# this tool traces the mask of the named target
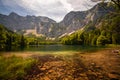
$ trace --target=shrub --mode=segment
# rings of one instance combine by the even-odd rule
[[[4,80],[13,79],[13,80],[18,79],[23,79],[24,77],[27,73],[27,71],[29,71],[34,63],[35,63],[35,60],[30,58],[26,59],[21,58],[23,57],[18,57],[14,56],[6,58],[7,57],[0,56],[0,79]]]

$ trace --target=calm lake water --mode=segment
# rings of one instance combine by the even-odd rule
[[[14,47],[10,50],[13,51],[31,51],[36,52],[34,51],[41,52],[56,52],[69,51],[73,51],[78,52],[78,51],[82,52],[87,51],[93,51],[103,48],[103,47],[89,46],[73,45],[40,45],[38,46],[31,46],[24,48],[18,48]]]

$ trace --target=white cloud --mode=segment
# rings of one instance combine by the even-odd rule
[[[72,5],[67,2],[67,0],[60,0],[60,2],[65,6],[63,7],[67,9],[67,12],[74,10],[73,9]]]
[[[82,11],[90,9],[92,6],[93,8],[93,5],[97,4],[95,3],[90,0],[67,0],[67,2],[71,4],[73,8],[74,11]]]
[[[23,9],[21,10],[26,10],[27,14],[31,14],[39,16],[46,16],[51,18],[57,21],[58,21],[62,20],[66,13],[67,14],[69,12],[74,10],[75,11],[79,11],[88,10],[86,9],[90,8],[91,5],[94,5],[90,0],[2,0],[3,4],[10,8],[12,11],[20,13],[24,13],[25,12],[20,12],[20,11],[19,7]],[[89,3],[90,5],[88,5]]]

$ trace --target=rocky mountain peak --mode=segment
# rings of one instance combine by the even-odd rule
[[[113,9],[115,8],[107,6],[107,3],[99,3],[92,8],[86,11],[72,11],[68,13],[60,23],[55,23],[57,22],[47,17],[43,16],[29,16],[31,15],[23,16],[25,17],[19,15],[14,12],[10,13],[7,17],[7,15],[2,15],[1,13],[0,18],[0,24],[2,24],[6,26],[8,28],[14,31],[15,30],[19,32],[21,32],[23,33],[23,30],[25,34],[25,32],[29,32],[32,29],[37,29],[32,32],[34,32],[37,34],[41,34],[47,37],[58,37],[63,34],[68,34],[77,30],[81,29],[86,25],[91,22],[96,23],[97,20],[102,18],[103,17],[107,14],[115,10]],[[38,32],[35,32],[36,30]]]
[[[19,16],[17,13],[13,12],[12,12],[7,16]]]

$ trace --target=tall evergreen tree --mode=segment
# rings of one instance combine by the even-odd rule
[[[26,46],[25,39],[23,35],[21,37],[20,47],[23,48]]]

